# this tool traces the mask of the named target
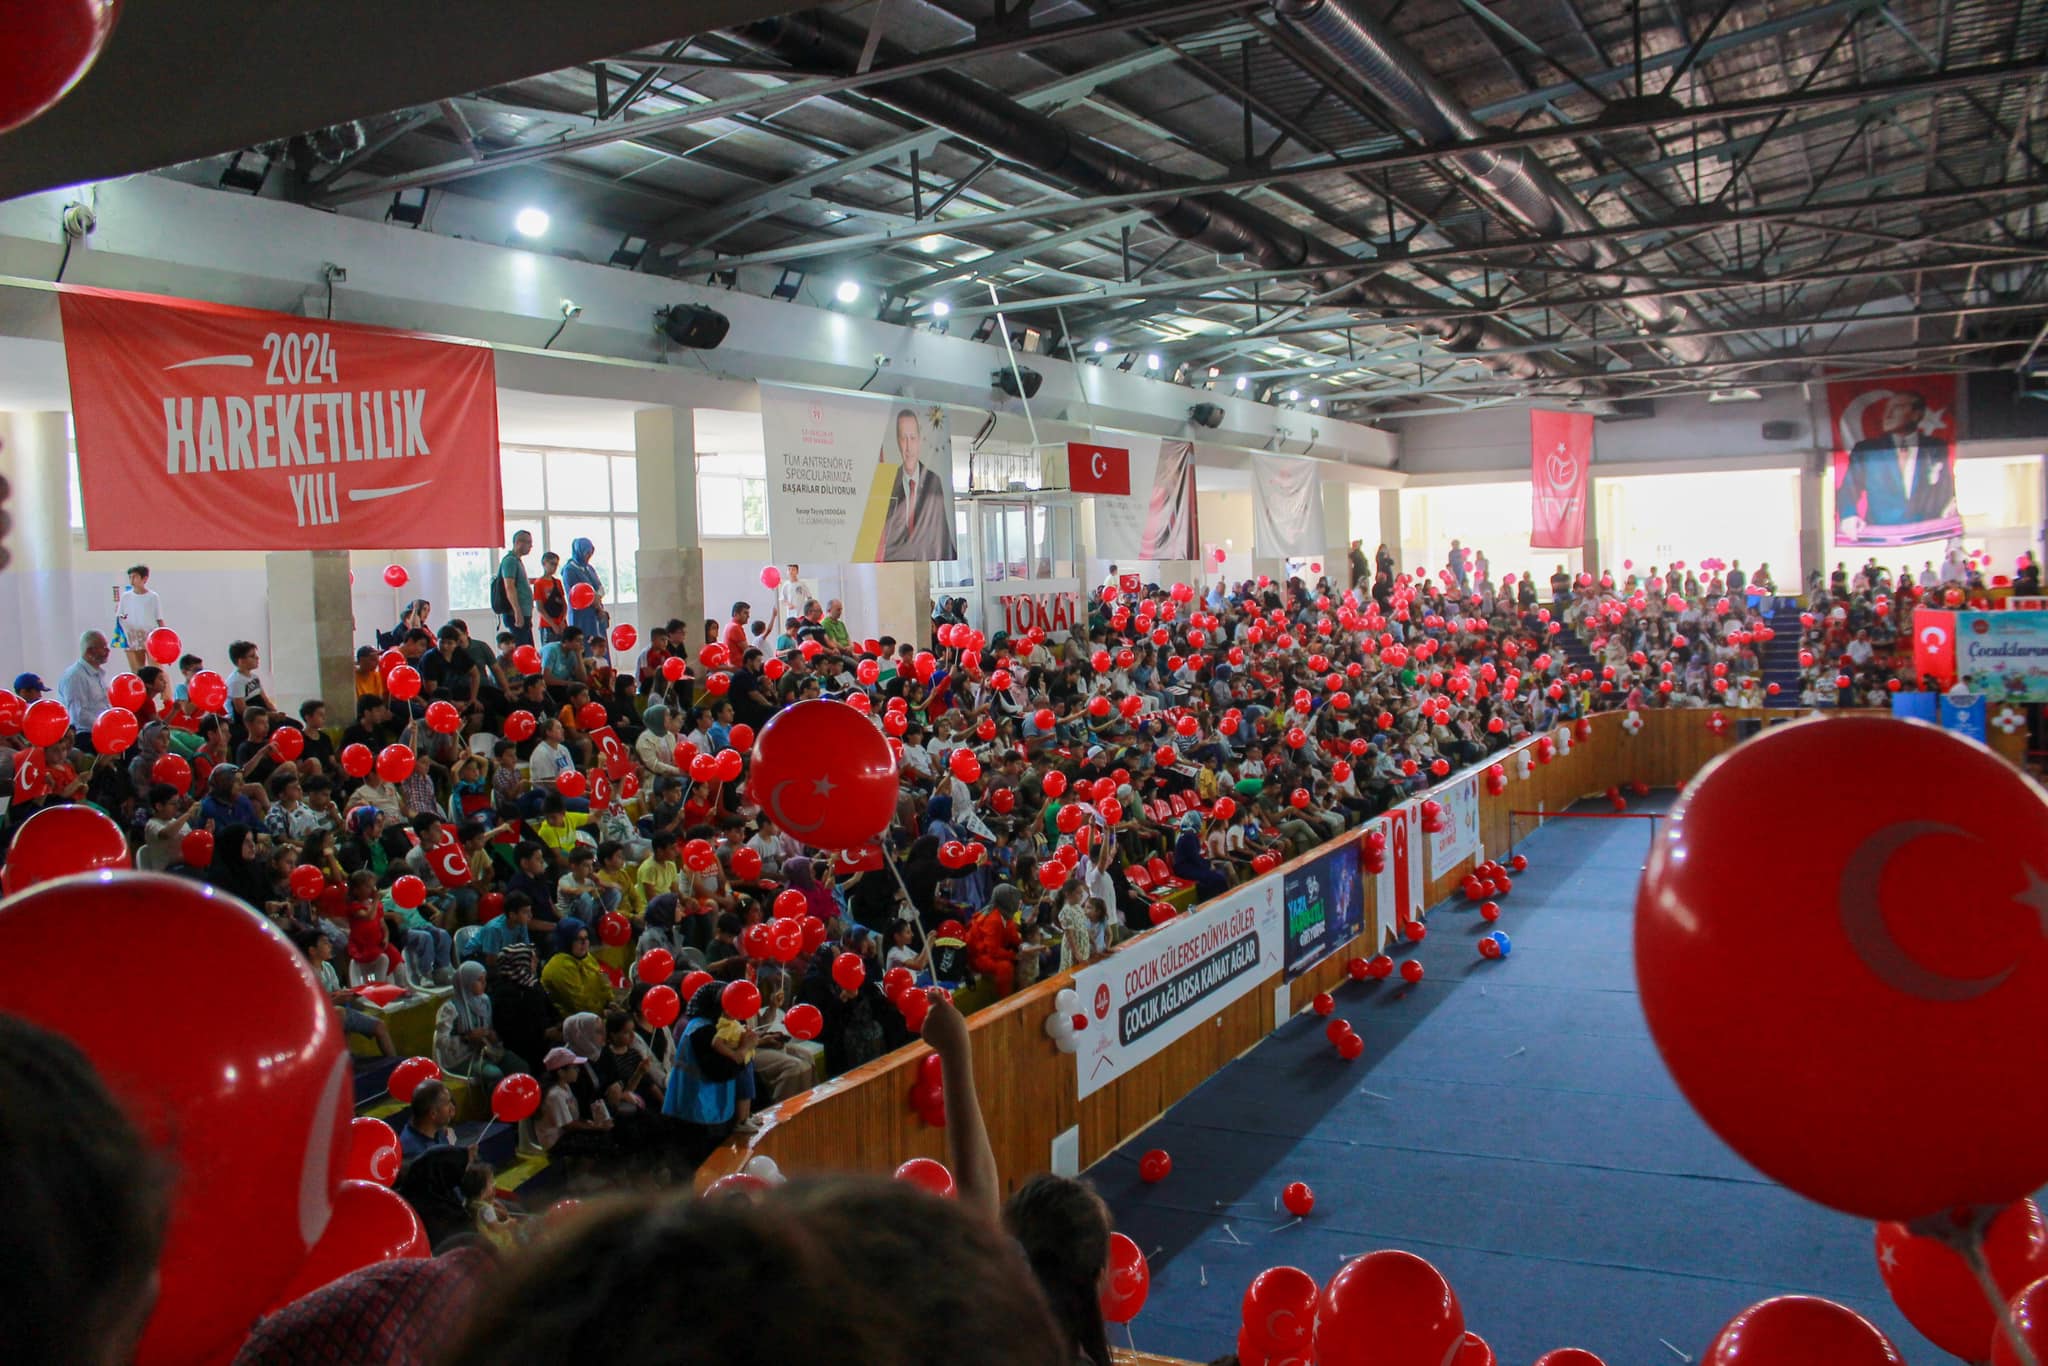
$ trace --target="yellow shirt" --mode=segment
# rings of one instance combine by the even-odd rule
[[[563,1016],[585,1012],[601,1015],[613,1004],[614,997],[609,982],[595,958],[589,955],[580,958],[564,951],[550,957],[541,974],[542,985]]]
[[[565,854],[577,844],[576,832],[590,823],[590,815],[578,812],[565,812],[559,825],[546,818],[535,826],[535,832],[540,841],[558,854]]]
[[[638,880],[635,868],[627,864],[614,872],[601,868],[597,872],[598,880],[608,886],[617,888],[621,893],[621,901],[617,911],[630,917],[638,917],[644,913],[647,897]]]
[[[651,855],[638,867],[637,880],[643,896],[643,907],[647,898],[675,892],[681,866],[673,861],[662,861]]]

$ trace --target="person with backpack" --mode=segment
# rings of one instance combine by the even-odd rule
[[[533,593],[538,629],[535,644],[545,644],[559,640],[569,621],[569,611],[563,579],[558,574],[560,556],[551,550],[542,555],[543,576],[533,581]]]
[[[515,644],[532,645],[536,643],[533,632],[534,616],[534,589],[523,563],[524,555],[531,552],[532,536],[523,528],[513,534],[510,549],[501,559],[491,584],[491,606],[505,631],[511,635]]]

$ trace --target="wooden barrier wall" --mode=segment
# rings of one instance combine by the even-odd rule
[[[1043,1033],[1054,995],[1071,982],[1071,974],[1058,974],[969,1017],[975,1074],[994,1153],[1007,1189],[1050,1166],[1054,1139],[1079,1124],[1079,1158],[1084,1168],[1114,1150],[1275,1028],[1276,974],[1153,1058],[1084,1100],[1077,1100],[1077,1064]],[[945,1132],[923,1125],[907,1100],[927,1047],[914,1043],[764,1112],[761,1132],[727,1144],[698,1171],[699,1185],[738,1169],[753,1153],[771,1154],[786,1171],[855,1170],[886,1172],[911,1156],[945,1157]],[[1739,720],[1790,721],[1807,712],[1727,710],[1728,734],[1714,736],[1704,710],[1644,711],[1641,731],[1628,735],[1619,712],[1594,717],[1592,736],[1517,778],[1516,748],[1492,757],[1508,767],[1508,788],[1496,798],[1479,783],[1481,857],[1505,857],[1510,843],[1510,811],[1557,811],[1586,796],[1638,782],[1657,788],[1678,788],[1715,757],[1738,744]],[[1300,1011],[1316,994],[1345,980],[1346,959],[1379,951],[1385,926],[1375,899],[1375,880],[1366,876],[1363,932],[1289,985],[1291,1011]],[[1471,859],[1428,881],[1425,904],[1434,905],[1457,889]],[[1512,833],[1526,838],[1537,819],[1517,816]],[[1827,715],[1889,715],[1884,712],[1832,712]],[[1267,876],[1283,877],[1291,862]]]

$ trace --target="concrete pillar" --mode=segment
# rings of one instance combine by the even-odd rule
[[[1827,452],[1812,452],[1800,469],[1798,490],[1799,516],[1800,576],[1799,591],[1802,595],[1807,578],[1818,571],[1825,580],[1828,570],[1827,555],[1831,538],[1823,510],[1823,481],[1831,476],[1831,455]],[[1780,581],[1780,592],[1792,587]]]
[[[291,551],[268,553],[265,558],[266,590],[270,646],[263,656],[262,674],[267,678],[272,699],[292,713],[308,698],[319,697],[327,702],[330,723],[349,724],[354,713],[354,627],[349,551]]]
[[[1589,469],[1585,494],[1584,533],[1581,562],[1584,570],[1597,580],[1601,572],[1598,532],[1597,497],[1597,482],[1592,476]]]
[[[1404,552],[1400,489],[1387,488],[1380,491],[1380,523],[1379,542],[1387,544],[1396,559],[1397,569],[1407,564],[1407,558]]]
[[[72,632],[71,535],[69,522],[68,439],[63,412],[0,412],[0,474],[11,486],[5,509],[11,523],[0,542],[10,554],[0,585],[0,628],[9,639],[13,670],[39,671],[54,688],[56,674],[77,657],[77,638]],[[99,617],[111,621],[111,604],[102,602]]]
[[[1329,482],[1323,485],[1324,551],[1322,558],[1323,573],[1339,593],[1349,586],[1348,558],[1351,529],[1350,484]]]
[[[706,616],[703,555],[699,538],[693,409],[655,406],[635,412],[636,475],[641,545],[636,557],[639,588],[639,614],[644,630],[676,618],[687,624],[693,646]]]
[[[930,564],[922,561],[910,563],[886,563],[873,566],[876,588],[876,637],[888,636],[900,643],[909,642],[922,648],[930,644],[932,598]]]

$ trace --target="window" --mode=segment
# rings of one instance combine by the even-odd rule
[[[505,532],[499,546],[448,551],[449,587],[453,610],[488,613],[491,581],[515,531],[529,530],[536,544],[524,562],[529,575],[539,575],[541,552],[552,549],[567,562],[574,539],[587,536],[593,543],[592,564],[604,586],[606,605],[637,603],[637,487],[633,456],[573,450],[507,447],[500,452]]]
[[[932,566],[934,592],[972,586],[974,582],[973,545],[971,533],[972,507],[968,499],[962,497],[955,500],[956,549],[960,557],[952,561],[934,562]]]
[[[698,457],[698,517],[700,537],[765,537],[768,533],[765,485],[765,457],[760,454],[703,454]]]

